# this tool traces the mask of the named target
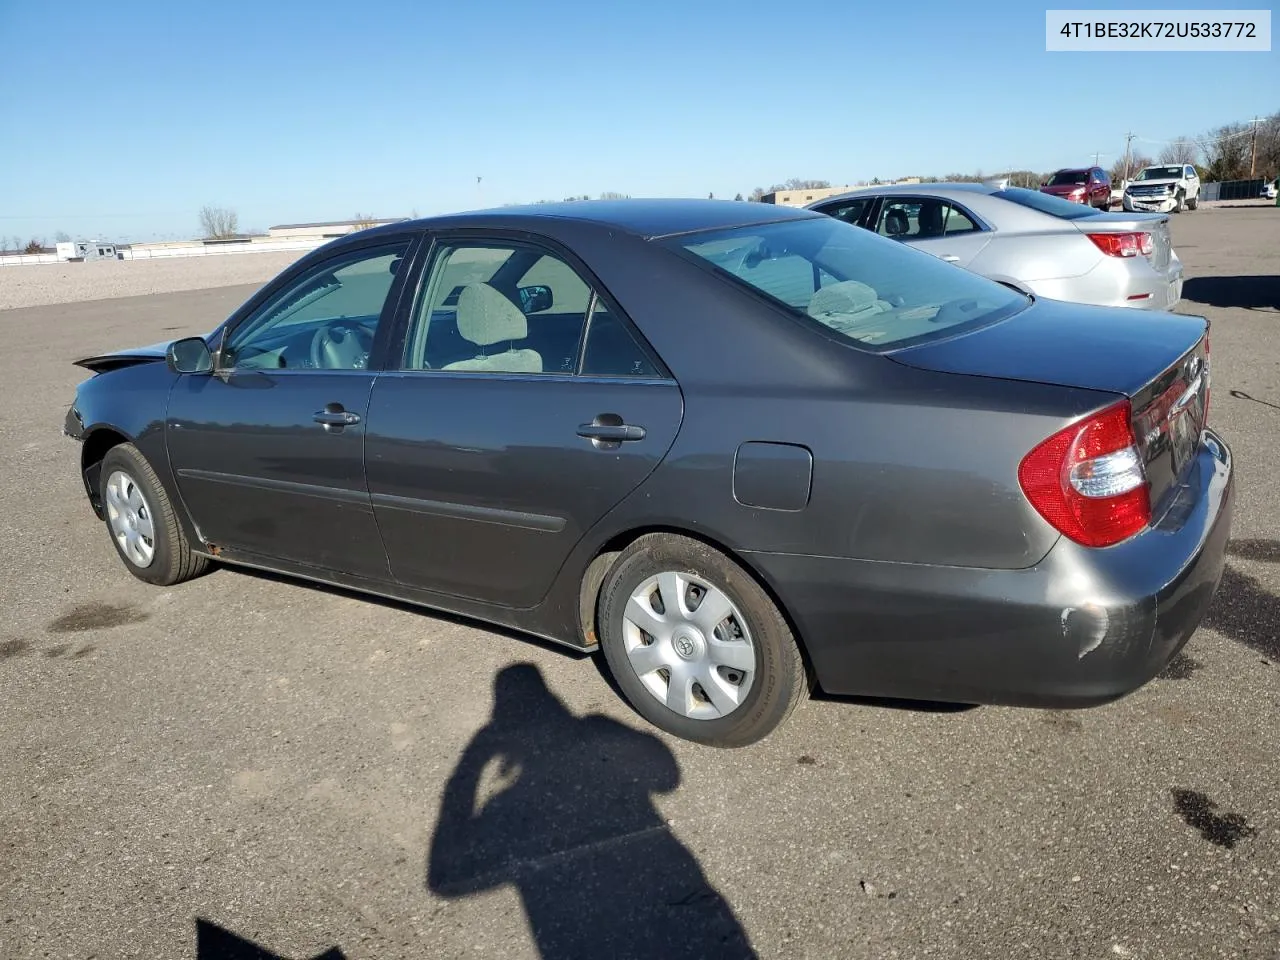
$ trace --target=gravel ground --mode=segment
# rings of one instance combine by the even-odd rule
[[[1195,960],[1280,958],[1280,666],[1280,340],[1280,212],[1241,209],[1174,217],[1174,240],[1188,267],[1186,311],[1213,318],[1213,422],[1234,448],[1241,491],[1226,575],[1207,622],[1166,674],[1118,703],[1086,711],[908,709],[815,699],[766,742],[742,751],[708,750],[655,733],[620,702],[590,662],[504,631],[280,579],[224,569],[173,589],[154,589],[128,576],[84,501],[73,444],[58,435],[83,353],[205,330],[250,293],[252,286],[0,312],[0,377],[9,404],[0,425],[6,546],[0,561],[0,958],[33,958],[394,958],[755,957],[858,960],[934,958]],[[476,805],[445,788],[478,780]]]
[[[309,251],[304,250],[131,261],[116,260],[0,267],[0,310],[225,287],[235,285],[265,282]]]

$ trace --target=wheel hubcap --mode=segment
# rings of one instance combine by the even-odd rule
[[[631,668],[650,695],[677,713],[693,719],[715,719],[730,714],[742,704],[750,690],[756,673],[756,654],[745,618],[725,593],[707,581],[689,574],[671,571],[658,574],[644,581],[629,598],[623,620],[624,645]]]
[[[109,475],[105,490],[105,504],[110,530],[122,553],[129,562],[140,568],[146,568],[152,563],[155,551],[153,513],[136,482],[125,472],[116,470]]]

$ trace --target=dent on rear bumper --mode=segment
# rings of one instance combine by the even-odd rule
[[[1023,706],[1087,707],[1118,699],[1147,683],[1170,661],[1199,625],[1219,583],[1231,521],[1233,489],[1231,455],[1222,440],[1210,434],[1183,490],[1159,522],[1139,536],[1107,550],[1091,550],[1062,539],[1041,563],[1024,571],[922,566],[776,554],[748,555],[777,591],[796,623],[822,688],[828,693]]]

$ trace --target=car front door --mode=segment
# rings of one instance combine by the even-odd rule
[[[404,280],[401,269],[414,240],[402,236],[353,247],[281,279],[259,305],[226,331],[211,374],[181,376],[170,395],[165,434],[180,493],[202,537],[230,558],[282,560],[372,579],[389,579],[386,557],[371,507],[363,469],[365,424],[378,350],[385,339]]]
[[[683,408],[680,390],[622,312],[581,263],[565,251],[525,239],[470,235],[438,238],[403,339],[401,370],[381,373],[374,386],[368,421],[366,470],[374,511],[385,541],[393,575],[401,583],[439,593],[513,607],[531,607],[543,598],[569,553],[585,532],[646,478],[664,457],[679,429]]]
[[[934,197],[903,196],[899,197],[886,197],[879,210],[876,228],[878,233],[901,241],[960,267],[967,267],[991,239],[991,231],[977,217],[956,204]]]

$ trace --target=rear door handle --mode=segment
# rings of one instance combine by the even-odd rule
[[[644,439],[646,435],[645,429],[641,426],[626,424],[607,424],[590,423],[579,425],[577,432],[578,436],[594,440],[614,442],[635,441]]]
[[[320,411],[313,415],[313,421],[321,424],[339,426],[353,425],[360,422],[360,416],[352,412],[342,411]]]

